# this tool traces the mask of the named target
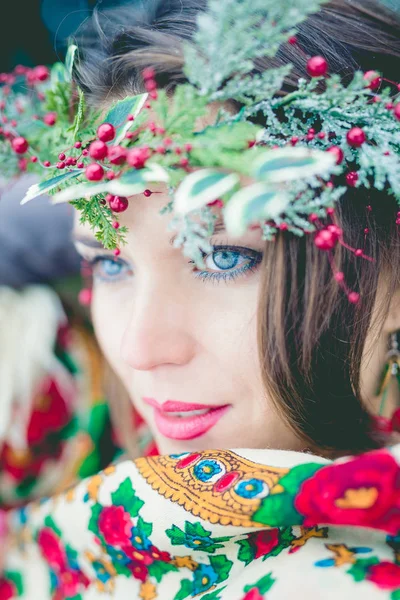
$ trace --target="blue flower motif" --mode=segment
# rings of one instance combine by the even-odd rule
[[[152,545],[151,541],[146,535],[144,531],[138,526],[133,526],[131,532],[131,542],[133,546],[137,549],[142,550],[149,550]]]
[[[236,494],[243,498],[250,499],[254,498],[266,491],[265,490],[265,483],[262,481],[255,478],[238,483],[235,489]]]
[[[121,550],[109,545],[107,545],[106,548],[107,553],[113,565],[117,564],[120,565],[127,565],[131,563],[131,559]]]
[[[111,574],[106,571],[104,564],[98,561],[93,561],[91,566],[95,569],[97,579],[104,584],[108,582],[111,578]]]
[[[206,591],[215,584],[218,580],[218,576],[217,574],[211,565],[207,565],[201,564],[194,572],[193,591],[193,595],[202,593]]]
[[[222,472],[222,468],[216,461],[210,460],[201,460],[194,468],[194,474],[196,478],[204,482],[208,481],[218,473]]]

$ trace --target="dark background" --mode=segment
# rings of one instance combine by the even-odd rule
[[[59,59],[63,59],[67,39],[90,14],[97,3],[102,9],[130,2],[145,2],[150,0],[84,0],[0,0],[0,72],[8,72],[17,64],[32,66],[39,64],[50,64]],[[400,0],[380,0],[385,4],[400,11]]]

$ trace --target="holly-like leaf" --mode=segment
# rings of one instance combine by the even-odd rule
[[[144,503],[141,499],[137,497],[135,492],[133,488],[131,479],[128,477],[122,482],[116,491],[111,494],[111,498],[114,505],[118,506],[122,506],[132,517],[136,517]]]
[[[49,528],[52,529],[57,536],[61,538],[62,536],[62,532],[56,524],[53,518],[49,515],[47,515],[44,521],[44,525]]]
[[[221,598],[220,594],[221,594],[224,589],[226,589],[227,586],[223,586],[217,590],[215,590],[210,593],[208,593],[203,596],[202,595],[202,600],[220,600]]]
[[[236,542],[240,547],[238,554],[238,559],[243,562],[244,562],[246,566],[251,563],[254,559],[255,551],[247,538]]]
[[[74,169],[43,182],[38,184],[34,184],[29,188],[21,202],[21,205],[25,204],[35,198],[47,193],[62,183],[66,182],[68,180],[73,179],[79,176],[82,172],[82,170]]]
[[[13,583],[17,592],[18,596],[22,596],[24,592],[24,588],[23,581],[21,573],[14,571],[4,571],[3,573],[3,577],[7,580]]]
[[[279,485],[283,487],[287,493],[294,495],[293,496],[297,494],[301,484],[307,479],[311,477],[319,470],[325,465],[316,463],[308,463],[300,465],[294,467],[285,475],[279,480]]]
[[[232,173],[228,174],[210,169],[204,169],[193,172],[182,181],[175,194],[174,208],[177,213],[186,214],[194,210],[200,209],[209,203],[214,201],[228,192],[238,184],[239,180],[238,175]]]
[[[318,175],[324,177],[333,172],[336,166],[336,158],[332,153],[303,147],[293,148],[286,147],[267,151],[255,161],[254,168],[254,176],[259,179],[272,183],[286,183],[289,181],[300,179],[306,179]]]
[[[227,230],[231,236],[242,236],[250,224],[259,222],[265,220],[275,219],[281,215],[287,207],[290,199],[283,192],[261,183],[257,183],[241,189],[232,196],[226,206],[224,212],[224,217]]]
[[[400,589],[393,591],[390,597],[390,600],[400,600]],[[202,599],[204,600],[204,598]]]
[[[358,559],[350,568],[347,572],[353,577],[356,582],[364,581],[368,573],[370,567],[379,563],[379,558],[375,557],[364,559]]]
[[[287,493],[280,493],[278,494],[272,494],[263,499],[259,508],[254,514],[252,518],[254,522],[270,526],[271,527],[277,527],[284,520],[287,524],[296,525],[302,525],[304,518],[294,507],[294,500],[293,496]]]
[[[232,561],[228,560],[225,555],[218,555],[216,556],[211,556],[209,560],[211,565],[215,571],[218,576],[217,582],[219,583],[227,579],[233,564]]]
[[[208,537],[211,535],[211,531],[208,531],[204,529],[200,522],[190,523],[192,522],[186,521],[185,526],[185,530],[187,534],[194,536],[204,537]]]
[[[150,523],[146,522],[140,517],[138,517],[137,526],[138,530],[139,528],[148,538],[152,533],[153,529],[153,525]]]
[[[103,121],[103,122],[112,124],[116,130],[116,134],[115,139],[110,143],[115,144],[119,144],[124,137],[129,128],[134,124],[134,121],[128,121],[128,116],[132,114],[135,118],[142,108],[146,101],[148,94],[144,93],[136,96],[130,96],[116,102],[107,113]]]
[[[91,531],[97,536],[99,532],[98,523],[99,517],[103,509],[102,505],[98,503],[95,503],[91,508],[91,517],[89,521],[88,528]]]
[[[165,574],[169,572],[178,571],[178,568],[174,564],[166,562],[160,561],[156,561],[148,566],[148,570],[149,574],[155,578],[158,583],[160,582]]]
[[[183,531],[175,525],[173,525],[170,529],[166,530],[166,534],[169,538],[171,542],[172,545],[183,545],[185,540],[185,535]]]
[[[180,589],[176,595],[175,594],[174,600],[184,600],[189,596],[193,594],[193,583],[188,579],[185,579],[181,580],[181,585]]]

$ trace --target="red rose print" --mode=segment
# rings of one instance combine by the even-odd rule
[[[140,581],[145,582],[148,576],[148,571],[147,567],[143,564],[130,564],[132,565],[128,565],[128,567],[131,571],[132,574],[134,578],[140,580]]]
[[[367,579],[377,585],[379,588],[387,590],[394,590],[400,588],[400,566],[388,561],[384,561],[370,567],[367,575]]]
[[[60,573],[58,585],[63,597],[67,598],[71,598],[77,595],[79,591],[81,580],[79,573],[71,570],[67,570]]]
[[[0,599],[3,600],[12,600],[12,599],[17,597],[17,592],[13,583],[12,582],[7,580],[8,579],[1,578],[0,581]]]
[[[149,551],[140,550],[135,548],[131,546],[128,547],[123,545],[122,549],[125,553],[134,563],[146,565],[146,566],[152,564],[156,559],[151,555]]]
[[[387,450],[378,450],[341,462],[321,468],[309,479],[303,482],[299,492],[294,501],[295,507],[300,514],[304,516],[304,526],[313,526],[318,524],[349,525],[379,529],[395,536],[400,529],[400,468],[393,456]]]
[[[126,512],[122,506],[111,506],[103,508],[103,509],[99,517],[99,530],[108,544],[115,546],[121,546],[129,543],[129,539],[131,534],[132,524],[130,515]]]
[[[165,562],[169,562],[171,561],[171,557],[169,553],[164,551],[160,551],[157,547],[153,546],[151,546],[149,550],[149,553],[154,560]]]
[[[42,554],[48,563],[54,570],[61,571],[65,570],[67,561],[65,551],[61,544],[59,539],[51,528],[43,528],[38,535],[38,545],[41,550]]]
[[[262,595],[257,587],[250,589],[243,597],[242,600],[264,600],[264,596]]]
[[[249,538],[251,545],[255,547],[256,552],[254,558],[258,558],[266,555],[274,549],[278,545],[279,541],[279,530],[275,528],[273,529],[261,530],[255,534],[251,534]]]

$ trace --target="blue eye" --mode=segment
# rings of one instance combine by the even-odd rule
[[[204,280],[211,280],[215,281],[224,280],[232,280],[249,271],[254,271],[261,262],[262,258],[262,252],[256,251],[249,248],[230,246],[214,246],[214,250],[209,254],[203,256],[204,263],[208,270],[200,271],[196,271],[196,276]]]
[[[91,262],[95,279],[106,282],[115,282],[120,281],[131,274],[131,269],[125,261],[107,256],[98,256]]]

